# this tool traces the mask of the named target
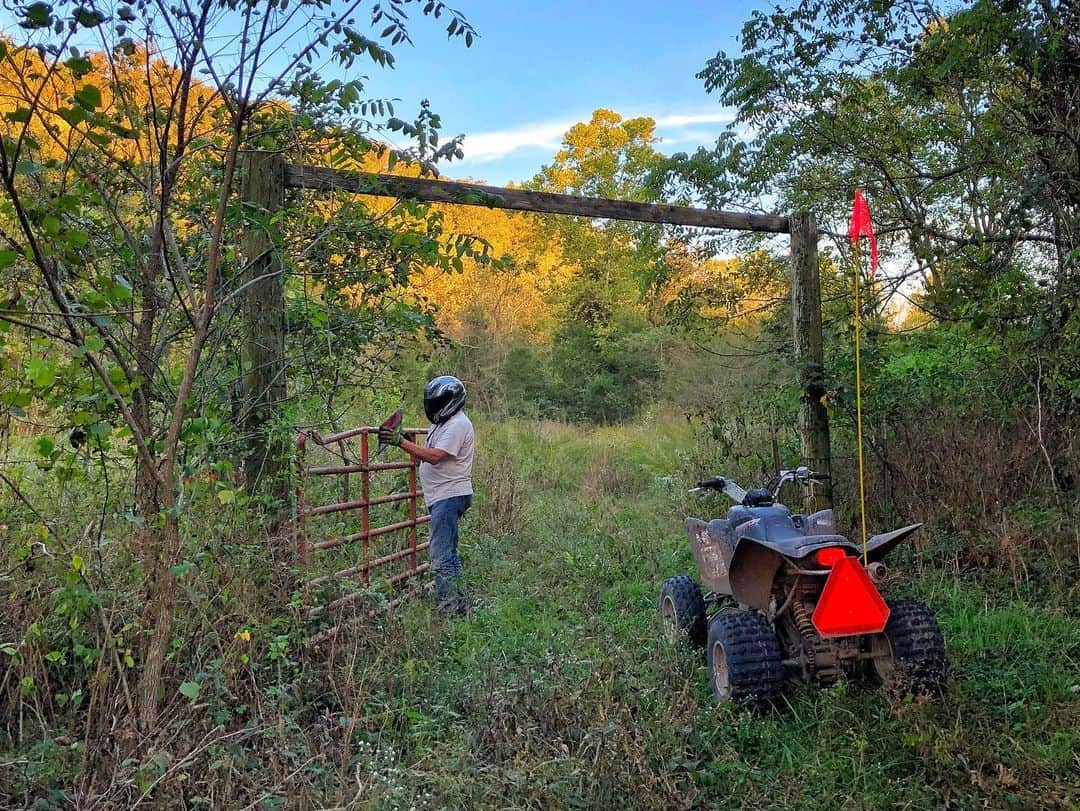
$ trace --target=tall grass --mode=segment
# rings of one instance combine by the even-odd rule
[[[203,542],[218,558],[202,559],[188,584],[191,614],[180,630],[171,664],[161,733],[144,740],[88,721],[118,714],[41,705],[41,721],[6,697],[0,792],[9,805],[228,808],[463,808],[1076,807],[1080,740],[1080,625],[1073,606],[1053,584],[1017,592],[1006,567],[979,572],[963,567],[921,566],[910,551],[898,561],[909,576],[896,590],[926,599],[941,618],[954,667],[951,684],[941,702],[898,703],[866,685],[845,683],[826,689],[791,684],[780,707],[758,714],[713,704],[700,658],[662,645],[655,628],[656,598],[664,578],[693,568],[681,521],[687,511],[710,518],[724,505],[687,496],[685,489],[700,472],[717,472],[690,423],[657,413],[629,426],[586,429],[550,422],[479,423],[478,494],[464,525],[462,552],[475,608],[470,618],[446,623],[420,598],[396,613],[361,622],[328,646],[304,647],[310,629],[289,609],[289,579],[247,562],[242,528],[219,530],[220,516],[207,520]],[[190,678],[201,685],[195,700],[177,693],[177,684]],[[102,689],[100,701],[123,702],[120,690]],[[42,663],[57,689],[64,672]]]

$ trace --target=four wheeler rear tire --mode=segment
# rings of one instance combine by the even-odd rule
[[[725,611],[713,618],[709,625],[707,647],[707,662],[713,694],[718,702],[767,703],[773,701],[779,692],[783,676],[780,647],[775,633],[765,615],[755,610]]]
[[[939,693],[944,685],[948,666],[942,632],[933,612],[920,601],[912,599],[894,599],[886,601],[890,609],[890,615],[883,633],[876,635],[873,640],[873,664],[877,675],[885,685],[901,694],[925,695]]]
[[[660,594],[659,608],[662,630],[666,639],[673,644],[686,643],[695,648],[700,648],[705,644],[706,630],[706,611],[705,604],[697,584],[687,575],[677,575],[664,581]]]

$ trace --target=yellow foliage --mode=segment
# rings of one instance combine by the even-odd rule
[[[479,236],[488,243],[492,257],[507,259],[503,268],[466,259],[462,272],[449,274],[433,269],[422,272],[412,286],[414,294],[434,304],[437,309],[437,324],[452,337],[459,338],[476,329],[503,335],[514,332],[540,337],[550,332],[553,317],[552,294],[571,279],[577,267],[565,257],[559,245],[548,240],[538,216],[481,207],[441,206],[445,227],[449,233]]]
[[[220,99],[214,90],[195,80],[182,116],[172,109],[173,99],[181,95],[181,76],[169,63],[140,45],[130,55],[116,54],[108,58],[100,52],[89,52],[80,57],[87,64],[77,68],[79,60],[73,58],[52,70],[34,48],[19,48],[7,41],[7,57],[0,62],[0,108],[6,113],[22,109],[35,111],[25,130],[39,143],[38,157],[64,160],[80,155],[130,168],[153,166],[160,151],[155,138],[167,138],[170,144],[177,142],[179,132],[186,142],[212,137],[219,126]],[[24,123],[0,118],[0,135],[17,138],[23,131]],[[167,128],[162,116],[171,110]]]
[[[549,335],[553,325],[553,293],[569,282],[578,266],[567,258],[538,215],[474,206],[437,204],[432,207],[440,214],[447,246],[460,235],[479,238],[488,244],[490,258],[506,260],[497,265],[462,256],[462,271],[453,273],[433,266],[413,275],[408,293],[415,301],[433,305],[437,326],[451,337],[460,340],[475,329],[500,335],[519,333],[541,339]],[[415,177],[420,175],[419,166],[399,163],[389,170],[387,153],[370,152],[337,168]],[[375,217],[383,217],[399,203],[390,197],[360,197]],[[351,305],[359,307],[367,304],[362,287],[341,290]],[[330,216],[340,203],[328,198],[319,202],[325,215]],[[344,263],[350,258],[333,256],[331,264]]]
[[[763,308],[773,303],[785,294],[784,287],[756,271],[754,266],[768,261],[768,256],[762,252],[743,257],[719,258],[700,260],[683,252],[669,259],[676,269],[670,280],[660,291],[659,299],[662,304],[672,306],[681,300],[703,318],[723,319],[737,323],[751,321],[759,316]]]

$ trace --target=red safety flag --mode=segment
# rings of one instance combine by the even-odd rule
[[[869,236],[871,248],[871,276],[876,274],[878,259],[878,250],[876,237],[873,230],[870,212],[868,205],[860,190],[856,188],[854,196],[854,203],[851,221],[849,229],[849,236],[853,244],[856,244],[861,236]]]

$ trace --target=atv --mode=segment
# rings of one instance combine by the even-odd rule
[[[882,558],[922,525],[916,524],[868,538],[864,548],[837,533],[833,511],[828,508],[808,515],[794,514],[776,500],[783,486],[791,482],[810,492],[829,478],[803,467],[781,471],[768,488],[745,490],[721,475],[700,483],[689,492],[721,491],[736,502],[725,517],[707,522],[691,516],[684,523],[705,592],[686,574],[664,581],[658,606],[665,638],[705,648],[711,687],[718,702],[770,703],[778,697],[786,675],[829,685],[843,676],[872,675],[904,694],[933,694],[943,687],[947,666],[943,637],[933,612],[915,599],[883,599],[877,588],[889,576]]]

